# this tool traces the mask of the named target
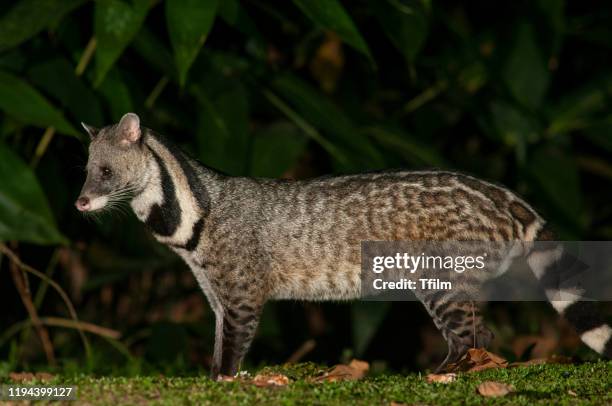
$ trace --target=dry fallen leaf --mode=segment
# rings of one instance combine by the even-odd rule
[[[27,382],[35,380],[39,380],[45,382],[52,380],[54,377],[53,375],[45,372],[40,372],[35,374],[27,372],[10,372],[9,377],[12,381],[19,382]]]
[[[350,367],[355,370],[359,374],[361,374],[360,378],[366,375],[369,370],[370,367],[368,362],[360,360],[354,359],[349,363],[349,367]]]
[[[280,374],[258,374],[253,378],[252,383],[256,386],[261,387],[280,386],[284,386],[288,384],[289,380],[287,376]]]
[[[494,368],[508,368],[508,361],[501,357],[482,348],[471,348],[458,362],[448,365],[447,370],[449,372],[474,372]]]
[[[223,375],[220,375],[217,377],[217,381],[220,382],[233,382],[237,380],[238,378],[234,376]]]
[[[500,382],[490,381],[485,381],[478,386],[477,390],[479,394],[485,397],[499,397],[504,396],[515,390],[512,386]]]
[[[445,384],[453,382],[457,379],[457,375],[454,373],[447,373],[443,374],[427,374],[426,379],[427,383],[441,383]]]
[[[332,382],[348,380],[359,380],[365,376],[369,369],[369,364],[364,361],[354,359],[347,365],[342,364],[334,366],[333,368],[322,375],[313,379],[317,382]]]
[[[34,375],[33,373],[23,372],[20,373],[16,372],[12,372],[8,375],[10,379],[16,382],[26,382],[34,380]]]

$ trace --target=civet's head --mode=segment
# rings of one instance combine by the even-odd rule
[[[146,156],[142,140],[143,135],[138,115],[131,113],[126,113],[122,118],[119,123],[98,129],[82,123],[91,138],[89,149],[89,156],[86,168],[87,176],[79,197],[75,204],[78,210],[82,212],[93,212],[118,203],[135,191],[141,188],[146,177]]]

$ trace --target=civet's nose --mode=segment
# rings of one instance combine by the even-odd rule
[[[76,208],[80,211],[86,211],[90,210],[91,206],[90,200],[88,197],[82,196],[77,199],[77,200],[75,204]]]

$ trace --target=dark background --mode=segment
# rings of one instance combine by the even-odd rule
[[[128,110],[138,113],[144,125],[166,135],[204,163],[228,174],[293,178],[391,168],[442,168],[464,171],[508,186],[534,205],[564,239],[612,240],[612,116],[609,109],[611,92],[612,4],[604,1],[537,0],[516,2],[403,0],[350,1],[324,0],[266,1],[262,0],[148,1],[19,0],[0,4],[0,241],[26,263],[57,281],[66,291],[81,320],[117,331],[119,339],[87,333],[88,352],[73,325],[60,327],[72,318],[56,291],[30,273],[26,279],[6,254],[0,261],[0,371],[45,367],[50,364],[23,303],[29,299],[46,326],[58,370],[106,373],[197,373],[208,367],[212,350],[213,317],[191,274],[176,256],[155,243],[127,209],[85,219],[72,206],[84,179],[86,140],[78,122],[99,126],[115,122]],[[370,361],[379,369],[420,369],[433,366],[445,356],[445,345],[419,303],[319,304],[286,302],[269,304],[246,365],[285,362],[303,345],[313,347],[302,359],[332,364],[355,355]],[[493,303],[487,313],[497,337],[493,349],[512,360],[563,352],[589,359],[595,355],[581,346],[575,334],[543,303]],[[15,279],[26,287],[19,293]]]

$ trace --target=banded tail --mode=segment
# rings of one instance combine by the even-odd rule
[[[597,309],[597,302],[584,299],[584,289],[579,286],[568,287],[566,286],[560,287],[558,273],[564,262],[571,259],[560,244],[552,244],[534,249],[527,257],[527,262],[540,282],[545,291],[549,301],[556,311],[573,325],[583,342],[593,350],[608,358],[612,358],[612,327]],[[554,235],[546,226],[539,232],[537,241],[555,241]]]

